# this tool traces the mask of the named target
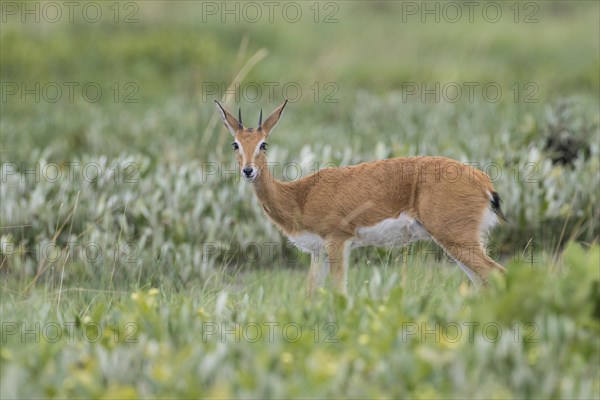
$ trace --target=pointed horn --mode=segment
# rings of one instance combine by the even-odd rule
[[[260,115],[258,125],[258,130],[262,129],[261,128],[262,123],[262,119],[263,113],[262,115],[262,110],[261,108]]]
[[[240,129],[243,128],[242,118],[241,113],[241,108],[239,108],[239,115],[238,113],[239,117],[238,120]]]

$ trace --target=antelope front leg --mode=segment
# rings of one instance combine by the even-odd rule
[[[311,263],[308,278],[308,292],[310,297],[312,297],[318,288],[323,287],[327,275],[329,271],[329,266],[325,256],[325,252],[323,250],[311,253]]]
[[[328,241],[326,245],[326,249],[334,287],[334,290],[338,293],[345,295],[347,294],[347,273],[348,265],[349,243],[346,241],[333,240],[335,241]]]

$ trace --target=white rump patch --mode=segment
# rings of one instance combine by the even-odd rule
[[[498,223],[499,219],[492,209],[491,203],[485,210],[483,217],[481,221],[479,229],[482,243],[485,243],[490,232]],[[491,201],[493,196],[488,191],[488,195]]]
[[[364,246],[373,245],[379,247],[399,247],[418,240],[431,240],[430,236],[417,220],[403,213],[396,218],[388,218],[372,226],[366,227],[361,227],[357,229],[357,235],[353,240],[353,246]]]
[[[480,231],[485,234],[489,232],[492,228],[496,226],[498,222],[498,218],[497,216],[490,207],[485,210],[483,218],[481,222]]]

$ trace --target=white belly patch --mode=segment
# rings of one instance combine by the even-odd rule
[[[316,254],[322,249],[324,245],[324,241],[319,235],[305,231],[299,235],[287,236],[290,242],[304,252]]]
[[[357,236],[353,241],[354,246],[363,246],[372,245],[380,247],[392,247],[403,246],[411,242],[419,240],[431,240],[430,236],[420,223],[413,218],[405,214],[401,214],[396,218],[389,218],[369,227],[362,227],[357,229]]]
[[[431,238],[425,229],[415,219],[404,214],[400,214],[398,218],[388,218],[372,226],[357,228],[357,236],[351,239],[352,247],[357,247],[373,245],[379,247],[400,247],[412,242],[419,240],[430,240]],[[288,236],[289,241],[304,252],[316,254],[323,249],[325,242],[319,235],[306,231],[298,235]]]

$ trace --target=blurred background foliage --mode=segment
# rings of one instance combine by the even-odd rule
[[[138,242],[147,235],[159,244],[237,243],[280,240],[255,203],[249,185],[240,185],[236,176],[227,134],[221,125],[208,123],[215,116],[213,100],[220,99],[246,62],[264,48],[268,54],[249,70],[229,106],[243,108],[244,121],[255,125],[260,108],[268,112],[282,101],[286,83],[303,90],[289,109],[271,140],[270,161],[280,163],[278,176],[291,180],[328,164],[344,165],[385,157],[420,155],[444,155],[472,163],[492,175],[510,221],[494,237],[500,254],[516,254],[530,245],[553,250],[570,237],[593,242],[598,236],[598,155],[599,59],[598,4],[594,2],[561,2],[519,3],[519,14],[504,3],[500,20],[491,24],[476,7],[472,23],[466,14],[456,24],[430,15],[410,14],[405,2],[345,2],[301,3],[302,18],[293,24],[277,6],[270,22],[266,8],[257,22],[248,22],[250,12],[241,12],[247,3],[231,3],[240,10],[239,15],[224,13],[220,2],[159,2],[119,3],[118,12],[105,3],[101,20],[90,24],[76,11],[72,22],[65,16],[57,22],[33,22],[33,17],[19,14],[33,3],[18,3],[20,9],[2,18],[0,76],[6,101],[2,101],[2,161],[12,165],[4,172],[2,217],[4,235],[27,248],[53,238],[55,222],[68,214],[79,195],[72,233],[84,238],[91,231],[84,228],[103,219],[105,230],[130,233],[126,240]],[[66,179],[72,162],[103,164],[104,182],[84,182],[81,168],[75,168],[75,179]],[[57,163],[65,168],[58,183],[43,179],[43,163]],[[82,89],[91,82],[103,90],[97,102],[88,101]],[[503,90],[497,101],[486,99],[482,86],[491,83]],[[463,87],[457,102],[440,88],[449,83]],[[38,84],[42,93],[40,100],[22,93]],[[61,99],[52,103],[52,84],[62,87]],[[133,163],[128,171],[110,171],[110,165]],[[473,99],[468,98],[465,82],[476,83]],[[440,101],[422,91],[437,86]],[[129,170],[135,177],[135,184],[122,182]],[[76,83],[72,100],[65,82]],[[37,163],[38,178],[25,173]],[[8,85],[18,84],[18,94],[7,93]],[[281,165],[296,161],[300,168],[284,169]],[[98,208],[98,201],[107,201],[113,208]],[[63,231],[57,240],[68,242]]]
[[[301,3],[302,17],[296,24],[285,21],[282,6],[275,8],[273,22],[269,22],[267,10],[262,8],[262,17],[255,23],[248,22],[250,11],[238,15],[222,14],[224,6],[213,2],[219,9],[216,15],[209,14],[206,2],[159,2],[121,3],[118,24],[113,11],[103,6],[103,16],[98,23],[87,23],[76,11],[73,23],[65,17],[54,23],[20,23],[20,14],[7,16],[2,28],[1,78],[5,82],[44,82],[98,82],[105,92],[98,104],[88,102],[79,94],[71,104],[65,95],[55,104],[16,101],[20,96],[12,96],[4,104],[3,132],[6,143],[16,143],[8,156],[27,160],[31,147],[53,148],[53,142],[67,142],[51,153],[58,159],[69,158],[73,152],[113,156],[126,145],[130,151],[150,152],[151,143],[168,143],[180,149],[194,148],[196,158],[222,152],[221,148],[198,149],[197,140],[214,111],[212,101],[216,96],[203,91],[205,83],[229,83],[249,57],[264,47],[270,54],[252,69],[242,84],[274,82],[280,84],[272,100],[265,93],[252,103],[250,95],[240,100],[247,117],[256,120],[259,108],[273,108],[283,98],[281,87],[288,82],[298,83],[304,92],[298,103],[291,107],[286,129],[303,130],[302,135],[287,134],[292,141],[287,147],[293,152],[297,143],[346,145],[352,138],[372,148],[377,137],[392,137],[399,145],[407,140],[395,130],[361,132],[351,123],[361,90],[381,98],[402,90],[406,83],[428,84],[454,82],[498,83],[503,91],[496,113],[515,103],[511,85],[519,83],[521,90],[517,106],[504,119],[505,127],[515,129],[525,114],[532,112],[542,130],[541,112],[546,103],[553,104],[559,99],[577,96],[581,113],[596,111],[600,62],[598,54],[598,5],[593,2],[540,2],[537,10],[521,5],[517,24],[513,10],[504,5],[502,17],[496,24],[487,22],[477,7],[471,24],[465,15],[455,24],[424,15],[428,23],[421,23],[421,14],[409,15],[403,2],[321,2],[318,23],[314,23],[313,3]],[[86,141],[92,114],[113,121],[134,117],[140,123],[151,116],[160,120],[169,116],[159,112],[172,106],[180,109],[173,122],[193,124],[194,132],[165,132],[162,127],[132,133],[130,124],[116,123],[101,130],[93,145]],[[136,103],[117,102],[108,87],[114,83],[134,82],[139,89]],[[322,88],[327,81],[337,84],[336,103],[323,103],[327,91]],[[522,87],[532,81],[539,88],[531,98],[538,103],[526,103],[524,97],[531,91]],[[502,127],[490,123],[482,135],[491,137],[499,134]],[[24,120],[37,120],[37,126],[19,130],[12,126]],[[316,105],[309,86],[319,82],[321,91]],[[448,130],[445,134],[446,142],[453,142],[461,132]],[[324,124],[332,130],[329,135],[321,136],[318,128]],[[428,104],[430,114],[445,105]],[[532,11],[534,23],[522,23]],[[420,96],[408,96],[409,101],[421,102]],[[129,13],[138,22],[124,22]],[[399,106],[393,113],[402,116],[405,111]],[[159,156],[163,145],[153,150]],[[322,22],[331,14],[332,23]],[[479,90],[475,101],[483,100]],[[244,1],[236,5],[243,11]],[[458,110],[463,104],[452,104]]]

